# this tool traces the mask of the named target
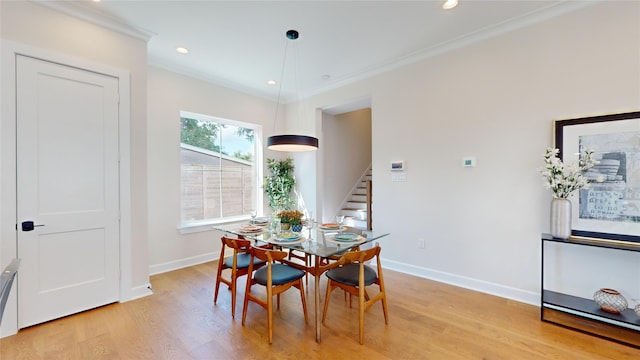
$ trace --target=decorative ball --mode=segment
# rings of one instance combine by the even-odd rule
[[[602,288],[594,293],[593,297],[595,302],[599,305],[602,310],[614,314],[618,314],[624,310],[628,308],[628,303],[626,299],[617,290],[608,288]]]

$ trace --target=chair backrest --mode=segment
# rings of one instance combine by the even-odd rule
[[[253,271],[255,264],[255,258],[266,261],[266,273],[267,271],[266,280],[266,286],[270,288],[273,283],[273,269],[274,261],[278,261],[284,259],[288,256],[288,253],[283,251],[268,249],[252,246],[249,251],[251,255],[251,261],[249,267],[249,274]]]
[[[379,255],[381,250],[380,246],[376,244],[376,246],[372,248],[364,250],[349,251],[343,254],[339,262],[346,264],[356,262],[363,263],[370,260],[375,257]]]
[[[232,266],[233,269],[236,269],[238,265],[238,255],[242,253],[248,252],[251,247],[251,241],[245,239],[241,239],[229,238],[223,236],[221,239],[222,243],[221,254],[220,262],[224,258],[225,254],[225,247],[229,247],[229,248],[233,249]]]
[[[251,242],[250,240],[242,239],[238,239],[223,237],[221,238],[223,245],[223,249],[224,251],[224,246],[227,246],[234,249],[239,250],[249,249],[251,246]]]
[[[250,251],[252,255],[261,260],[267,261],[269,263],[276,261],[281,260],[287,257],[288,253],[283,251],[268,249],[257,247],[251,247]]]
[[[0,325],[9,294],[20,264],[20,259],[13,259],[11,263],[5,268],[0,276]]]

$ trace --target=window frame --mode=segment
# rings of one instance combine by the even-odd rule
[[[240,127],[245,128],[252,129],[254,133],[254,170],[255,174],[254,187],[254,192],[252,202],[260,214],[263,207],[262,184],[262,179],[264,175],[264,162],[262,146],[262,126],[257,124],[228,119],[215,116],[207,115],[185,111],[180,111],[180,118],[190,118],[195,120]],[[237,215],[225,217],[186,222],[182,220],[183,207],[182,209],[183,200],[182,189],[183,189],[182,172],[182,158],[180,154],[182,149],[181,134],[180,129],[179,144],[178,149],[180,162],[179,167],[180,182],[179,189],[179,210],[178,229],[181,234],[212,230],[210,226],[242,221],[250,219],[250,214]]]

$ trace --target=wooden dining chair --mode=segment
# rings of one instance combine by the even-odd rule
[[[364,313],[369,308],[377,301],[381,301],[385,320],[385,324],[388,324],[388,316],[386,295],[380,259],[381,248],[377,245],[371,249],[351,251],[344,254],[337,262],[333,264],[334,268],[325,273],[328,279],[322,321],[324,324],[326,318],[331,292],[336,288],[340,288],[351,295],[358,297],[359,323],[359,340],[362,345],[364,341]],[[375,284],[379,286],[379,293],[371,299],[365,287]],[[376,257],[377,267],[377,271],[365,263]]]
[[[214,304],[216,304],[218,296],[220,284],[221,282],[226,284],[231,292],[232,314],[232,318],[235,318],[236,298],[236,289],[237,279],[242,276],[249,274],[249,268],[251,257],[247,251],[251,248],[251,241],[244,239],[238,239],[228,238],[223,236],[221,239],[222,245],[218,266],[214,296]],[[256,261],[252,269],[258,269],[264,265],[265,261]],[[233,255],[225,258],[225,248],[233,249]],[[229,278],[224,278],[222,272],[227,269],[231,269],[231,273]]]
[[[256,261],[265,261],[266,265],[253,273],[253,278],[247,281],[243,308],[242,325],[244,326],[246,319],[248,304],[249,301],[255,302],[267,310],[268,318],[268,339],[270,345],[273,339],[273,296],[277,295],[277,308],[280,309],[280,294],[286,291],[292,287],[299,288],[302,303],[305,323],[308,323],[307,309],[302,279],[305,275],[305,271],[293,267],[279,262],[287,257],[287,252],[283,251],[266,249],[255,247],[251,247],[249,251],[251,255],[251,261],[249,267],[250,274]],[[258,297],[250,290],[255,283],[266,287],[267,296],[265,300]]]

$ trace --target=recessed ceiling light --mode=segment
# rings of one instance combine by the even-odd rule
[[[187,54],[189,52],[188,49],[187,49],[183,47],[177,47],[176,50],[178,53],[183,54]]]
[[[274,80],[269,80],[268,79],[267,84],[272,86],[276,84],[277,82]]]
[[[458,5],[458,0],[446,0],[442,7],[443,9],[447,10],[452,9]]]

